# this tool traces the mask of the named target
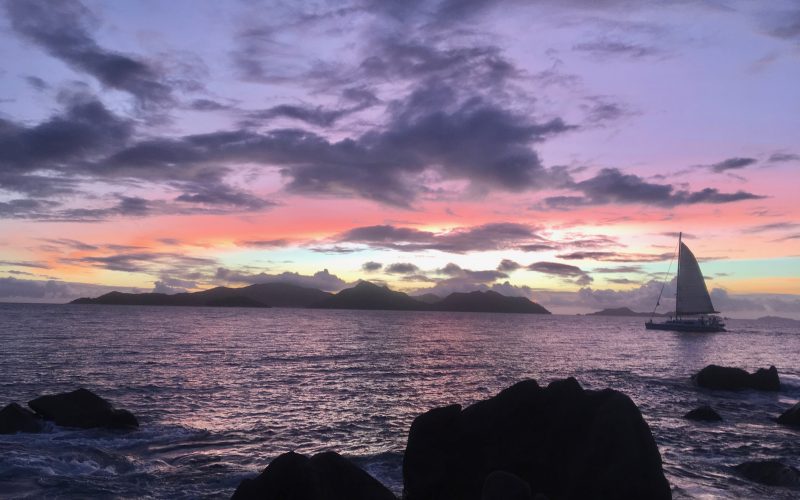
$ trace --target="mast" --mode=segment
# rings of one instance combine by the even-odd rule
[[[681,264],[680,266],[682,247],[681,249],[682,232],[679,232],[678,253],[678,261],[676,281],[676,292],[675,309],[675,318],[678,319],[678,303],[679,303],[677,295],[678,293],[678,289],[677,285],[680,281]]]

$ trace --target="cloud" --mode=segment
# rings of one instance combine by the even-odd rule
[[[36,0],[8,0],[5,5],[13,29],[25,39],[39,46],[51,55],[77,70],[90,74],[107,87],[127,92],[136,97],[142,107],[161,105],[172,100],[170,87],[163,82],[163,77],[153,65],[133,57],[103,48],[90,36],[90,30],[97,22],[92,13],[77,0],[40,1]]]
[[[40,262],[28,261],[20,261],[4,260],[0,260],[0,266],[9,267],[20,267],[40,269],[49,269],[50,267],[48,264]]]
[[[50,88],[46,81],[41,78],[34,76],[30,75],[25,77],[25,81],[34,89],[41,92],[46,90]]]
[[[742,233],[753,234],[781,230],[788,230],[795,229],[800,227],[800,223],[795,222],[791,221],[781,221],[783,222],[772,223],[754,226],[742,229]]]
[[[714,172],[721,173],[730,170],[741,169],[754,164],[758,162],[758,160],[753,158],[737,157],[733,157],[708,166],[708,168]]]
[[[593,280],[587,272],[576,266],[561,263],[540,261],[529,265],[526,269],[533,271],[551,275],[559,276],[565,278],[575,278],[573,282],[580,285],[584,285],[592,282]]]
[[[182,194],[175,198],[175,201],[198,204],[216,206],[225,206],[252,211],[258,211],[275,205],[275,203],[236,189],[225,184],[214,182],[204,184],[199,182],[188,183],[189,191]]]
[[[365,226],[352,229],[334,237],[337,243],[361,243],[377,248],[385,248],[404,251],[436,250],[453,253],[460,253],[515,248],[527,241],[542,239],[536,233],[536,228],[522,224],[501,222],[469,227],[458,228],[445,232],[437,233],[410,228],[387,225]]]
[[[286,239],[271,239],[269,240],[245,240],[237,242],[238,246],[248,247],[265,248],[263,249],[279,248],[289,246],[292,242]]]
[[[124,251],[120,253],[103,253],[78,257],[62,258],[61,263],[69,265],[87,265],[115,271],[137,273],[151,273],[166,266],[185,270],[216,265],[216,260],[207,258],[190,256],[178,253],[143,251]]]
[[[263,272],[253,274],[251,273],[233,270],[221,267],[216,270],[215,278],[219,281],[230,283],[240,284],[244,283],[249,284],[278,282],[283,283],[289,283],[304,287],[315,288],[325,291],[338,291],[348,286],[348,283],[337,276],[331,273],[326,269],[319,271],[312,275],[304,275],[294,272],[285,272],[278,274],[270,274]]]
[[[361,268],[366,272],[374,272],[379,270],[384,266],[380,262],[369,261],[362,264]]]
[[[771,155],[767,161],[771,163],[791,162],[796,161],[800,161],[800,155],[792,153],[776,152]]]
[[[196,111],[218,111],[231,109],[229,105],[223,104],[213,100],[203,98],[201,99],[195,99],[190,103],[189,108]]]
[[[503,259],[498,265],[497,270],[505,273],[512,272],[522,267],[519,263],[509,259]]]
[[[655,47],[624,41],[604,38],[602,39],[580,43],[573,46],[573,50],[585,52],[594,57],[604,58],[613,57],[624,57],[634,59],[641,59],[664,55],[663,51]]]
[[[419,267],[414,264],[410,263],[394,263],[389,265],[385,268],[385,272],[391,274],[413,274],[419,271]]]
[[[95,296],[101,295],[115,290],[134,293],[142,292],[142,289],[127,287],[115,287],[83,283],[66,282],[58,280],[37,280],[19,279],[12,277],[0,277],[0,300],[11,301],[20,300],[28,302],[66,302],[80,297]]]
[[[39,124],[29,127],[0,119],[0,163],[4,168],[0,187],[11,190],[18,189],[21,184],[13,184],[11,174],[21,174],[44,169],[60,170],[65,164],[90,160],[125,144],[133,132],[133,125],[131,121],[117,117],[93,96],[79,89],[74,91],[62,91],[59,96],[59,101],[63,106],[62,112]]]
[[[558,258],[566,260],[584,260],[584,259],[601,261],[616,262],[656,262],[668,260],[673,256],[673,252],[658,254],[625,253],[602,251],[583,251],[556,255]]]
[[[644,272],[640,266],[618,266],[614,267],[606,267],[596,268],[591,271],[594,273],[612,274],[635,273],[640,273]]]
[[[762,199],[766,197],[742,191],[731,193],[720,193],[716,188],[706,188],[699,191],[676,190],[672,185],[650,183],[635,174],[625,174],[616,168],[604,168],[596,176],[570,185],[572,189],[582,192],[584,196],[560,196],[545,198],[543,207],[552,208],[567,208],[577,206],[602,205],[612,203],[653,205],[669,208],[681,205],[704,203],[719,204],[747,200]]]

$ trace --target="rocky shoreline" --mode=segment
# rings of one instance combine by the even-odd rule
[[[542,388],[534,379],[521,381],[490,398],[464,408],[458,405],[434,408],[416,417],[410,428],[403,460],[403,500],[526,500],[600,498],[634,499],[639,498],[666,499],[673,496],[664,472],[660,453],[646,420],[631,399],[623,393],[611,389],[587,391],[573,378],[554,381]],[[384,485],[344,457],[331,451],[308,457],[290,451],[277,457],[256,477],[243,480],[232,495],[234,499],[360,500],[397,498]],[[72,392],[38,397],[28,403],[29,410],[14,402],[0,410],[0,434],[42,432],[46,421],[64,428],[101,428],[126,431],[138,429],[139,423],[133,413],[120,409],[83,387]],[[752,390],[777,391],[782,386],[775,366],[750,374],[740,369],[709,365],[691,378],[701,390]],[[738,476],[769,486],[800,488],[800,470],[776,460],[751,460],[732,468]],[[724,418],[706,404],[687,413],[684,417],[710,426]],[[773,419],[777,424],[800,428],[800,402]]]

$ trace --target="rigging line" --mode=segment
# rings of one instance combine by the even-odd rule
[[[660,300],[662,296],[671,267],[674,261],[676,255],[679,249],[680,242],[679,242],[673,255],[670,261],[669,267],[665,274],[664,281],[662,282],[662,286],[655,306],[651,314],[650,319],[652,322],[652,319],[655,314],[657,308],[660,304]]]

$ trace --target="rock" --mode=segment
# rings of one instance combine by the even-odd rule
[[[29,402],[28,406],[45,419],[53,421],[57,425],[69,427],[89,428],[102,427],[114,429],[127,429],[138,428],[138,422],[135,416],[126,410],[116,409],[109,402],[86,389],[81,388],[71,392],[39,397]]]
[[[396,500],[395,496],[373,477],[335,452],[320,453],[309,458],[300,454],[290,452],[281,455],[272,461],[259,476],[253,479],[246,479],[240,482],[231,500],[319,500]]]
[[[707,405],[704,405],[690,411],[684,415],[685,419],[700,421],[721,421],[722,418],[714,409]]]
[[[40,417],[16,403],[10,403],[0,411],[0,434],[11,434],[19,432],[24,432],[29,433],[40,432],[42,428],[42,422]]]
[[[791,426],[800,427],[800,401],[793,406],[784,412],[778,417],[777,422],[781,424]]]
[[[768,460],[764,461],[756,461],[746,462],[734,467],[743,477],[756,482],[772,486],[784,486],[789,487],[796,486],[800,486],[800,471],[794,467],[786,465],[776,460]]]
[[[780,382],[777,370],[775,366],[772,366],[768,369],[761,368],[751,375],[751,387],[754,389],[764,391],[780,391]]]
[[[649,428],[634,403],[625,395],[614,390],[585,391],[574,378],[553,382],[545,389],[532,380],[523,381],[507,388],[494,397],[477,403],[463,410],[457,405],[432,410],[417,417],[411,426],[403,463],[404,500],[479,500],[485,483],[492,472],[500,470],[514,475],[529,485],[531,491],[549,498],[570,499],[599,498],[634,499],[671,499],[670,487],[663,473],[660,454]]]
[[[693,377],[698,386],[711,389],[728,390],[732,390],[753,389],[765,391],[778,391],[780,388],[780,382],[777,370],[773,365],[768,369],[759,369],[755,373],[751,374],[740,368],[724,367],[713,365],[708,365],[699,372]]]
[[[494,471],[487,476],[483,486],[481,500],[532,500],[532,495],[530,487],[527,482],[515,475],[505,471]]]

